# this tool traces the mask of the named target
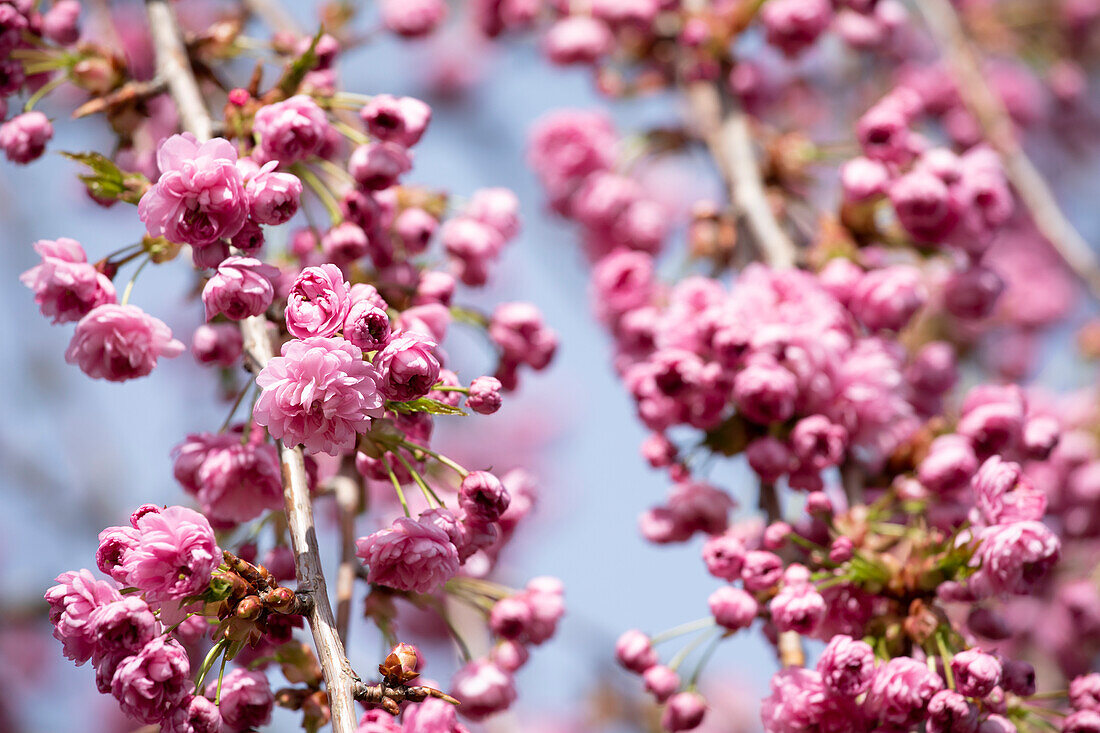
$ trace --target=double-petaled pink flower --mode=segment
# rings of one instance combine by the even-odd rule
[[[156,365],[159,357],[171,358],[179,355],[184,349],[183,343],[172,337],[171,330],[160,320],[147,314],[136,306],[107,303],[94,308],[79,321],[65,356],[67,363],[78,365],[89,377],[119,382],[148,375]]]
[[[151,236],[163,236],[171,241],[201,248],[237,234],[248,220],[249,208],[242,175],[236,165],[237,153],[233,145],[225,139],[216,138],[200,144],[192,134],[170,136],[157,151],[157,161],[161,176],[139,201],[139,215]]]
[[[356,434],[369,429],[371,417],[382,417],[383,401],[377,386],[378,377],[375,368],[364,360],[360,349],[344,339],[313,337],[284,343],[281,356],[272,358],[257,377],[257,384],[263,389],[254,409],[256,423],[267,427],[272,436],[290,445],[302,444],[308,453],[324,452],[334,456],[355,446]]]

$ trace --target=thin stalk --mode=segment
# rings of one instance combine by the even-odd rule
[[[400,503],[407,518],[411,518],[411,514],[401,485],[387,457],[383,454],[381,458],[383,464],[391,480],[397,494]]]
[[[128,302],[135,283],[138,277],[145,267],[152,261],[151,256],[141,263],[130,279],[124,291],[120,304],[125,306]]]

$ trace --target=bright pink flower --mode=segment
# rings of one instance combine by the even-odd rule
[[[626,313],[648,304],[656,293],[657,285],[653,257],[646,253],[627,250],[618,250],[609,254],[596,263],[592,271],[592,288],[595,307],[602,318],[613,324]]]
[[[102,659],[109,657],[123,658],[137,653],[150,641],[161,632],[161,627],[146,601],[137,596],[127,596],[118,600],[97,606],[88,617],[95,646],[93,661],[98,663]]]
[[[773,623],[779,631],[795,631],[805,636],[814,633],[823,620],[827,610],[826,602],[813,584],[808,582],[784,583],[778,594],[768,603]]]
[[[398,401],[406,401],[426,395],[435,384],[439,375],[440,365],[434,353],[437,344],[427,336],[416,332],[406,332],[392,338],[375,357],[374,364],[379,376],[379,389],[386,398]]]
[[[369,102],[360,109],[359,113],[370,134],[379,140],[397,143],[406,148],[411,147],[416,144],[424,133],[431,119],[431,108],[420,100],[410,97],[396,97],[386,94],[373,95]]]
[[[932,697],[928,705],[928,716],[925,729],[927,733],[975,733],[978,729],[978,709],[972,705],[962,694],[953,690],[941,690]]]
[[[882,726],[894,727],[908,730],[923,721],[927,706],[932,697],[944,687],[942,680],[923,663],[907,657],[897,657],[881,664],[876,670],[871,682],[864,705],[865,710]]]
[[[225,139],[215,138],[200,145],[193,135],[186,134],[174,135],[163,142],[157,152],[157,162],[161,175],[139,202],[138,213],[151,237],[163,236],[170,241],[190,245],[200,249],[237,234],[248,219],[248,202],[241,173],[236,165],[237,155],[235,147]]]
[[[266,675],[261,671],[253,671],[237,668],[225,674],[220,683],[216,679],[209,682],[206,691],[208,697],[214,697],[220,688],[221,694],[219,708],[224,726],[234,730],[242,731],[262,727],[270,722],[275,700]]]
[[[1019,521],[1008,524],[995,525],[982,530],[980,536],[981,542],[974,558],[981,565],[969,581],[976,591],[983,594],[1026,594],[1031,592],[1057,562],[1061,551],[1061,541],[1048,527],[1037,521]]]
[[[459,505],[468,517],[481,522],[494,522],[504,513],[510,502],[510,495],[499,479],[488,471],[473,471],[463,478],[458,495]]]
[[[941,494],[947,493],[967,485],[978,469],[978,462],[970,443],[965,437],[953,434],[941,435],[933,440],[926,455],[918,467],[918,479],[928,490]]]
[[[1095,733],[1100,732],[1100,712],[1092,710],[1079,710],[1068,715],[1063,721],[1060,729],[1062,733]],[[984,725],[980,733],[988,733]]]
[[[256,403],[253,415],[257,423],[267,427],[272,436],[290,445],[303,445],[307,453],[324,452],[334,456],[353,447],[358,433],[369,429],[371,417],[382,417],[383,401],[378,389],[378,377],[375,368],[363,359],[360,349],[343,339],[313,337],[284,343],[281,357],[272,358],[256,378],[262,392]]]
[[[283,101],[264,106],[256,112],[253,129],[259,141],[252,155],[262,163],[277,161],[282,165],[288,165],[306,159],[319,151],[323,144],[329,125],[326,115],[313,99],[305,95],[297,95]]]
[[[192,335],[191,352],[198,363],[226,367],[230,367],[237,363],[243,353],[243,338],[237,325],[228,323],[201,324]]]
[[[487,283],[489,266],[500,254],[504,246],[504,239],[498,230],[486,223],[468,216],[459,216],[446,221],[441,230],[441,240],[447,253],[457,267],[457,276],[466,284],[476,288]]]
[[[0,146],[9,160],[17,164],[26,164],[40,157],[45,151],[46,145],[53,137],[53,126],[42,112],[36,110],[17,115],[0,125]]]
[[[344,337],[353,344],[366,352],[380,350],[389,342],[391,334],[391,326],[389,318],[385,310],[373,304],[367,298],[353,302],[343,323],[342,330]]]
[[[957,202],[944,182],[930,171],[923,168],[917,168],[895,180],[890,186],[888,193],[900,223],[910,234],[922,241],[937,242],[949,236],[958,224],[960,216]]]
[[[96,580],[89,570],[65,572],[56,578],[58,584],[46,590],[45,599],[50,606],[49,618],[54,627],[53,636],[63,643],[63,654],[80,666],[90,659],[97,648],[94,625],[90,619],[95,610],[122,598],[114,584],[107,581]]]
[[[462,701],[460,713],[473,720],[480,720],[507,709],[515,701],[516,693],[514,682],[511,675],[487,660],[480,659],[469,663],[459,670],[452,679],[451,694]]]
[[[207,452],[195,476],[198,486],[196,495],[204,513],[217,523],[241,523],[257,517],[265,510],[277,510],[283,508],[283,498],[280,463],[273,445],[250,442],[242,445],[239,440],[233,439],[227,446]]]
[[[871,331],[883,330],[896,331],[902,330],[925,301],[926,294],[922,284],[920,271],[911,266],[897,265],[867,272],[853,290],[849,306],[853,314]]]
[[[159,511],[144,514],[133,524],[138,534],[138,544],[122,555],[121,571],[125,574],[127,584],[139,588],[152,601],[180,600],[200,593],[208,587],[213,570],[222,562],[222,555],[208,521],[204,516],[186,507],[171,506]]]
[[[1071,706],[1077,710],[1089,710],[1100,711],[1100,673],[1091,673],[1075,677],[1069,685],[1068,696]]]
[[[24,272],[20,277],[20,281],[34,292],[35,300],[44,316],[53,317],[53,324],[77,321],[98,305],[116,302],[116,292],[111,280],[87,262],[86,254],[78,242],[66,237],[56,240],[39,240],[32,246],[42,258],[42,263]]]
[[[303,339],[314,336],[331,336],[341,328],[350,308],[351,302],[348,284],[344,280],[343,274],[336,265],[324,264],[319,266],[304,268],[295,280],[288,295],[285,316],[288,331],[298,338]]]
[[[438,226],[438,220],[422,208],[413,206],[405,209],[397,217],[394,222],[394,231],[408,256],[414,256],[425,251]]]
[[[277,165],[276,161],[269,161],[253,175],[247,177],[245,190],[248,200],[250,215],[255,223],[266,225],[280,225],[291,219],[298,210],[302,191],[302,182],[294,175],[274,170]]]
[[[489,616],[489,626],[494,635],[503,639],[516,640],[523,637],[532,620],[532,611],[530,606],[521,595],[502,598],[494,603]]]
[[[792,450],[804,469],[819,471],[839,464],[844,455],[848,440],[847,430],[842,426],[833,423],[823,415],[813,415],[798,421],[792,430],[790,438]]]
[[[832,638],[819,659],[817,669],[826,688],[837,694],[853,698],[866,690],[869,685],[874,672],[875,658],[873,650],[869,644],[846,635],[838,635]]]
[[[92,378],[120,382],[148,375],[156,365],[159,357],[172,358],[179,355],[184,349],[183,343],[172,337],[170,329],[162,322],[133,305],[118,305],[109,303],[95,307],[79,321],[65,356],[68,363],[77,365]]]
[[[158,723],[166,718],[186,699],[191,686],[190,669],[187,653],[177,641],[159,635],[148,643],[136,655],[125,658],[118,666],[112,678],[111,691],[124,713],[134,719],[147,724]]]
[[[769,355],[756,358],[744,369],[737,373],[733,386],[733,399],[739,410],[747,419],[762,424],[783,421],[793,416],[798,387],[796,377]]]
[[[1002,676],[1002,666],[999,660],[992,655],[975,648],[971,648],[959,652],[952,657],[951,665],[958,691],[965,696],[975,698],[983,698],[987,696],[1000,684]]]
[[[1047,500],[1045,492],[1034,484],[1023,472],[1019,464],[1004,461],[998,456],[993,456],[982,464],[971,484],[975,495],[977,508],[986,524],[1006,524],[1021,521],[1041,519],[1046,512]]]
[[[741,571],[741,576],[745,589],[751,592],[756,592],[770,589],[776,585],[782,576],[783,568],[783,560],[774,553],[762,550],[752,550],[745,555]]]
[[[888,169],[882,162],[864,157],[858,157],[849,161],[842,166],[840,172],[845,202],[856,203],[862,202],[881,195],[885,192],[890,179]]]
[[[265,312],[274,299],[274,282],[280,274],[277,268],[250,257],[230,256],[218,265],[217,272],[208,280],[203,289],[202,296],[207,321],[222,313],[231,320],[239,320]]]
[[[222,718],[218,707],[210,700],[202,696],[192,696],[173,709],[169,716],[161,722],[162,733],[219,733],[222,729]]]
[[[445,532],[435,525],[402,517],[394,521],[393,525],[356,541],[357,555],[368,567],[368,582],[383,585],[401,590],[428,593],[437,591],[443,584],[457,573],[459,565],[457,549]]]

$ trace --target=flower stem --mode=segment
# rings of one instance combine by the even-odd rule
[[[133,289],[135,283],[142,270],[152,261],[151,257],[144,260],[139,266],[130,279],[124,291],[120,304],[125,305],[127,304]]]
[[[650,640],[651,645],[655,645],[689,633],[702,630],[715,626],[715,621],[713,617],[704,618],[682,624],[652,636]]]
[[[470,473],[469,471],[451,459],[441,454],[424,447],[408,441],[403,440],[398,444],[407,449],[419,451],[434,458],[441,463],[447,466],[464,478]]]
[[[311,170],[303,165],[297,164],[290,169],[304,181],[315,194],[325,208],[333,224],[338,224],[342,222],[343,218],[339,205],[335,197],[324,182]]]
[[[422,477],[402,454],[398,451],[394,451],[394,455],[409,472],[421,490],[430,508],[433,500],[441,507],[445,506],[443,502],[429,486]]]
[[[387,457],[383,454],[381,458],[382,462],[388,473],[404,511],[406,517],[411,518],[411,514],[403,491],[400,483]]]

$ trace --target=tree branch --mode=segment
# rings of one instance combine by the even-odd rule
[[[921,0],[914,4],[920,9],[930,33],[947,61],[957,85],[960,97],[977,121],[987,142],[999,154],[1007,176],[1040,232],[1051,244],[1070,268],[1079,276],[1095,297],[1100,297],[1100,261],[1089,245],[1066,217],[1044,178],[1023,150],[1003,102],[988,85],[962,24],[950,0]]]
[[[340,564],[337,572],[336,591],[337,606],[336,611],[336,622],[338,633],[343,643],[347,643],[353,593],[358,561],[355,555],[355,519],[360,510],[361,498],[363,494],[361,484],[351,477],[338,474],[331,479],[337,508],[340,543]]]
[[[754,243],[764,261],[772,267],[789,268],[796,264],[797,248],[778,222],[767,198],[753,148],[749,117],[736,101],[720,91],[717,85],[709,82],[696,82],[687,87],[687,96],[695,122],[730,190],[731,200],[753,236]]]
[[[301,449],[288,447],[277,441],[281,464],[286,516],[297,568],[298,591],[309,592],[315,602],[308,617],[327,689],[334,733],[354,733],[357,726],[357,712],[353,696],[353,687],[358,680],[348,661],[336,628],[321,564],[303,455]],[[177,106],[183,128],[203,141],[210,138],[213,125],[189,62],[173,11],[166,0],[145,0],[156,56],[157,71],[167,82],[169,91]],[[240,325],[249,365],[253,372],[259,371],[274,355],[266,318],[262,315],[245,319]]]

